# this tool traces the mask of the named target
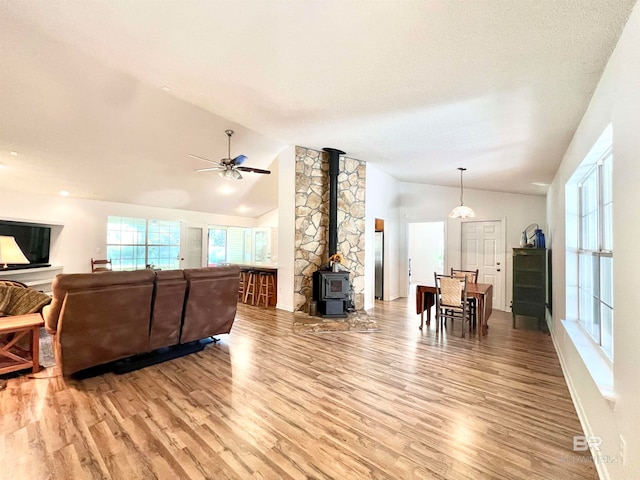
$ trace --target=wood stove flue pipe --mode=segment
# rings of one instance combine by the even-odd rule
[[[338,188],[339,162],[339,156],[346,153],[342,151],[334,148],[323,148],[323,150],[329,154],[329,240],[329,257],[337,253],[337,210]]]

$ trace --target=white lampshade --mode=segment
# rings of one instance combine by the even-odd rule
[[[470,207],[463,205],[461,205],[454,208],[449,214],[449,218],[472,218],[476,216],[474,211]]]
[[[0,265],[2,268],[6,268],[7,264],[29,264],[30,262],[25,256],[16,242],[14,237],[10,236],[0,236]]]

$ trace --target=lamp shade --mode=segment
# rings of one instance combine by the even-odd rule
[[[456,207],[450,212],[449,217],[452,218],[472,218],[476,216],[474,211],[470,207],[463,205],[461,205]]]
[[[0,266],[6,267],[7,264],[29,264],[30,262],[25,256],[16,242],[14,237],[10,236],[0,236]]]

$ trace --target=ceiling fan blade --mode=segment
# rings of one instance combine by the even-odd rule
[[[195,172],[202,172],[211,171],[224,170],[224,167],[218,166],[216,167],[209,167],[195,170]]]
[[[233,159],[233,163],[236,165],[240,165],[245,161],[246,161],[248,157],[244,155],[239,155]]]
[[[216,164],[220,163],[219,162],[213,161],[206,158],[191,154],[188,154],[188,156],[192,158],[197,159],[211,163]]]
[[[240,167],[235,167],[239,170],[245,171],[246,172],[250,172],[264,174],[268,174],[272,173],[268,170],[258,169],[259,168],[246,167],[238,166]]]

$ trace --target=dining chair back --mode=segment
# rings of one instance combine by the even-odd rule
[[[460,277],[435,274],[436,298],[436,309],[437,321],[436,328],[442,327],[446,327],[446,320],[450,318],[452,327],[455,319],[460,319],[462,322],[462,331],[461,335],[464,339],[465,333],[465,324],[469,322],[469,328],[471,328],[470,308],[467,299],[467,285],[468,281],[466,276]]]
[[[463,270],[455,269],[451,268],[451,277],[466,277],[469,284],[470,283],[478,283],[479,269],[473,270]]]
[[[97,272],[112,271],[112,264],[111,259],[104,259],[95,260],[91,257],[91,268],[92,273]]]
[[[478,284],[479,269],[473,270],[463,270],[455,269],[451,268],[451,276],[458,277],[466,277],[468,283]],[[470,310],[470,320],[475,327],[477,320],[477,301],[475,297],[469,297],[468,302]]]

